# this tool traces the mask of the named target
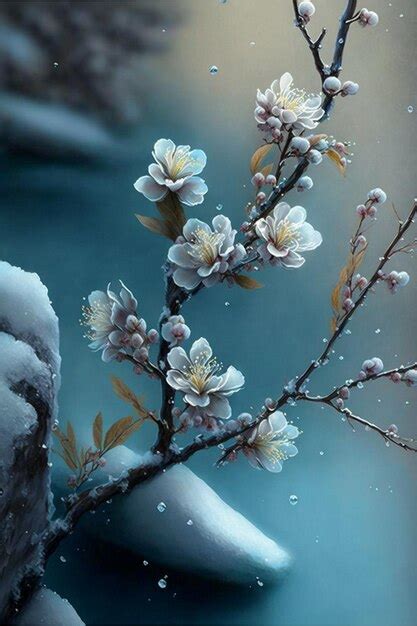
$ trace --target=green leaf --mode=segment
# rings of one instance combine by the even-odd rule
[[[236,284],[245,289],[251,290],[258,289],[263,287],[264,286],[254,279],[246,275],[238,274],[234,274],[233,277]]]

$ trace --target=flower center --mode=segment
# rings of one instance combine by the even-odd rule
[[[173,181],[175,181],[187,166],[196,163],[196,159],[190,156],[190,153],[186,150],[176,149],[171,162],[169,166],[169,173]]]
[[[81,323],[91,329],[86,333],[86,337],[90,340],[94,340],[97,334],[105,332],[112,328],[112,325],[110,319],[112,311],[112,305],[109,303],[102,304],[101,302],[95,302],[90,305],[82,307],[82,318]]]
[[[204,264],[209,266],[213,265],[217,258],[219,251],[219,247],[224,237],[219,233],[208,232],[201,228],[197,228],[193,233],[193,238],[194,250],[199,258]]]
[[[289,110],[297,114],[303,110],[304,103],[306,98],[306,93],[304,90],[296,89],[296,88],[290,91],[281,93],[278,96],[278,104],[284,109]]]
[[[220,367],[215,358],[211,359],[207,362],[205,353],[203,353],[185,370],[185,375],[191,386],[195,388],[199,393],[203,393],[209,380]]]
[[[278,250],[289,248],[292,244],[298,241],[300,237],[297,226],[290,222],[286,218],[280,222],[274,236],[273,242],[275,246]]]

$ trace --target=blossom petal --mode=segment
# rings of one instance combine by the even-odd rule
[[[88,301],[90,306],[97,306],[105,307],[109,305],[109,299],[106,293],[102,291],[98,290],[94,290],[96,291],[91,292],[89,296],[88,297]]]
[[[197,362],[197,361],[201,364],[205,365],[212,356],[212,351],[211,347],[209,343],[206,339],[202,337],[194,342],[190,350],[190,358],[193,364]]]
[[[161,166],[162,165],[156,164],[158,163],[153,163],[149,165],[148,170],[149,175],[159,184],[161,185],[165,185],[166,176]]]
[[[287,215],[287,219],[294,224],[300,224],[300,225],[304,223],[307,215],[306,211],[303,207],[299,206],[295,206],[290,209],[290,210]]]
[[[222,381],[221,385],[218,389],[218,391],[221,391],[222,395],[228,396],[233,394],[237,392],[242,388],[245,383],[245,379],[242,373],[233,366],[229,366],[226,372],[222,376]]]
[[[288,214],[291,209],[290,205],[285,202],[279,202],[275,207],[273,213],[273,219],[277,221],[281,221],[286,218]]]
[[[298,268],[302,266],[305,262],[304,258],[293,251],[289,251],[286,257],[280,259],[282,265],[286,268],[292,269],[293,268]]]
[[[280,84],[280,92],[284,92],[289,89],[293,81],[293,77],[292,76],[288,71],[281,76],[279,86]]]
[[[157,141],[154,146],[153,155],[155,159],[163,166],[167,173],[176,147],[173,141],[169,139],[164,139],[162,138]]]
[[[288,424],[283,431],[284,436],[289,439],[293,439],[297,438],[300,434],[300,433],[299,429],[295,426],[291,424]]]
[[[151,201],[158,201],[162,199],[166,195],[168,191],[166,187],[158,184],[151,176],[146,175],[141,177],[134,183],[134,187],[138,192],[143,194],[148,199]]]
[[[284,415],[281,411],[276,411],[270,415],[268,419],[269,422],[273,431],[277,433],[281,432],[287,425],[287,421]]]
[[[189,152],[188,158],[183,168],[180,172],[181,176],[193,176],[201,173],[205,167],[207,162],[207,157],[204,151],[199,149],[196,149]]]
[[[221,395],[216,394],[212,394],[210,397],[210,403],[206,412],[208,415],[216,417],[220,419],[228,419],[232,414],[230,405],[227,399]]]
[[[212,231],[208,224],[196,218],[190,218],[186,223],[183,228],[183,233],[184,237],[188,240],[192,239],[193,236],[196,230],[201,229],[210,234]]]
[[[124,306],[131,312],[135,312],[138,306],[138,302],[131,291],[124,284],[121,280],[119,280],[120,284],[121,284],[122,288],[120,292],[120,297]]]
[[[296,446],[294,444],[290,443],[284,443],[280,445],[280,449],[285,453],[287,457],[291,458],[297,455],[298,454],[298,450]]]
[[[179,268],[174,271],[173,278],[176,285],[190,291],[197,287],[200,284],[201,280],[199,276],[195,270],[182,268]]]
[[[184,397],[185,402],[186,402],[192,406],[206,407],[210,405],[211,399],[207,394],[200,394],[191,390],[186,393]]]
[[[186,180],[182,187],[178,191],[178,196],[183,203],[188,206],[194,206],[202,203],[204,199],[204,195],[208,192],[208,188],[203,179],[197,176],[193,176],[193,177]]]
[[[187,249],[187,244],[175,244],[169,248],[168,253],[168,259],[180,267],[187,268],[191,268],[196,267],[192,257]]]
[[[188,357],[185,351],[182,347],[175,347],[169,351],[167,358],[169,365],[174,369],[181,371],[187,369],[191,366],[191,362]]]
[[[300,240],[299,241],[299,250],[302,251],[313,250],[320,246],[322,242],[322,236],[320,232],[314,229],[312,225],[308,223],[304,223],[299,229]]]

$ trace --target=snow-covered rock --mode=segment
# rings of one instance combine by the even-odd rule
[[[51,425],[56,417],[59,381],[58,322],[50,303],[47,291],[36,274],[29,273],[0,261],[0,539],[0,618],[4,613],[12,595],[19,592],[19,581],[32,571],[38,571],[40,566],[38,536],[44,530],[51,507],[50,484],[48,461]]]
[[[129,494],[114,498],[108,513],[109,523],[105,525],[92,524],[88,526],[90,532],[107,541],[136,552],[150,562],[155,562],[183,571],[191,572],[218,580],[240,584],[255,583],[257,577],[264,582],[277,581],[288,570],[291,559],[286,551],[225,502],[202,480],[184,465],[177,465],[158,476],[138,486]],[[120,446],[107,455],[106,474],[117,476],[127,469],[140,463],[141,457],[125,446]],[[161,501],[166,506],[162,513],[157,509]],[[102,471],[99,477],[101,481],[108,477]],[[64,484],[63,475],[59,483]]]
[[[69,602],[61,597],[56,593],[46,588],[42,588],[35,593],[14,622],[15,626],[85,626],[83,622]]]

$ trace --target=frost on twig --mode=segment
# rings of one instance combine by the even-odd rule
[[[2,539],[0,545],[0,616],[7,616],[18,604],[20,597],[24,598],[26,586],[42,573],[42,559],[39,537],[46,527],[51,509],[50,482],[48,460],[51,428],[56,416],[56,399],[59,380],[58,324],[46,290],[38,277],[1,261],[0,266],[0,535]]]

